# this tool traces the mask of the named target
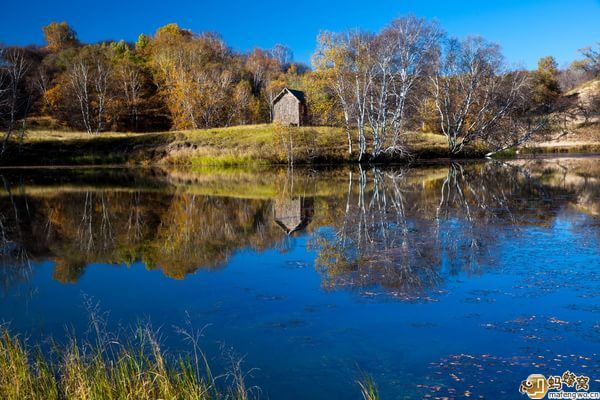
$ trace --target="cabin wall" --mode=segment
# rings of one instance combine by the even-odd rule
[[[301,104],[295,96],[290,93],[285,93],[274,105],[274,121],[283,125],[300,125],[302,121],[301,120]]]

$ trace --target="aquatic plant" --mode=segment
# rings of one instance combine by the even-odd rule
[[[364,400],[380,400],[380,397],[377,386],[375,382],[372,377],[364,373],[361,379],[357,380],[357,384],[359,385]]]

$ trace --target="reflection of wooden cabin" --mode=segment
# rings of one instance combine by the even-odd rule
[[[279,123],[283,125],[294,125],[299,126],[304,124],[306,115],[306,105],[304,93],[302,91],[285,88],[273,99],[273,122]]]
[[[295,197],[297,198],[279,199],[275,200],[274,213],[274,217],[275,223],[281,227],[288,236],[295,232],[303,230],[311,221],[314,214],[314,199],[309,197]]]

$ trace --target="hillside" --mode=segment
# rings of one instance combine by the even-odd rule
[[[527,152],[562,153],[566,152],[573,153],[596,153],[600,152],[600,118],[596,115],[586,115],[582,110],[590,106],[592,99],[596,96],[600,96],[600,78],[588,81],[565,93],[561,100],[568,105],[562,113],[555,115],[555,133],[551,134],[546,140],[539,142],[533,142],[528,144],[524,147],[523,152]]]
[[[583,83],[579,85],[575,88],[569,91],[564,95],[569,96],[576,94],[585,102],[589,102],[590,98],[594,95],[600,94],[600,77]]]

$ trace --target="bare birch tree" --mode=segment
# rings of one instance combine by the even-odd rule
[[[382,153],[384,147],[390,120],[390,88],[394,79],[394,69],[393,62],[395,50],[395,42],[387,39],[385,36],[377,35],[370,44],[371,55],[370,82],[369,90],[366,94],[368,103],[366,113],[372,139],[372,156],[376,158]]]
[[[10,87],[9,82],[9,76],[8,71],[6,67],[6,62],[4,58],[5,50],[0,48],[0,121],[4,121],[7,107],[9,100]]]
[[[417,83],[431,74],[430,67],[438,50],[443,33],[437,23],[413,16],[407,16],[393,21],[381,34],[382,40],[391,42],[390,48],[393,52],[392,64],[393,68],[392,79],[388,89],[391,115],[390,120],[390,127],[392,131],[392,141],[387,151],[392,152],[405,151],[400,145],[400,135],[403,131],[407,106]]]
[[[40,64],[37,69],[35,74],[34,83],[35,87],[41,98],[43,104],[42,109],[45,111],[49,110],[49,103],[47,98],[47,94],[50,87],[50,82],[51,80],[48,73],[47,68],[44,64]]]
[[[519,138],[510,136],[518,132],[507,130],[507,121],[517,122],[515,111],[517,110],[527,85],[527,75],[519,71],[510,71],[505,64],[499,46],[478,37],[470,37],[460,41],[453,39],[448,40],[438,59],[436,71],[431,80],[432,93],[439,116],[441,131],[446,137],[450,151],[454,154],[460,153],[466,146],[478,140],[490,145],[496,144],[501,136],[504,148],[509,142],[517,144],[527,140],[536,129],[533,127],[524,131],[519,130]]]
[[[140,69],[127,59],[119,65],[118,73],[120,80],[120,84],[127,109],[127,113],[130,125],[136,131],[138,127],[139,107],[142,100],[142,79]]]
[[[83,126],[88,133],[100,133],[104,128],[107,104],[109,100],[109,87],[111,83],[112,68],[105,56],[99,51],[90,51],[90,53],[83,53],[78,58],[71,66],[67,73],[69,83],[78,104]]]
[[[351,119],[358,132],[360,161],[366,152],[367,134],[371,140],[371,156],[377,159],[383,152],[406,155],[408,151],[400,144],[400,135],[403,131],[406,109],[415,85],[427,75],[429,65],[437,53],[441,32],[438,25],[412,16],[396,19],[378,35],[355,31],[337,34],[325,32],[318,37],[318,48],[312,61],[319,72],[327,74],[329,86],[336,95],[340,103],[345,122],[350,154],[352,150],[352,139],[350,131]]]
[[[91,87],[90,68],[88,64],[82,60],[80,60],[72,65],[68,72],[68,79],[78,103],[83,125],[88,133],[92,133],[91,108]]]
[[[369,116],[368,112],[372,86],[375,78],[374,49],[373,42],[375,36],[369,33],[355,30],[342,33],[321,33],[319,40],[319,47],[313,58],[313,62],[320,72],[325,73],[329,76],[328,82],[338,98],[342,107],[345,121],[349,153],[352,153],[352,138],[350,132],[350,124],[356,128],[358,139],[358,160],[362,162],[367,150],[367,125]]]
[[[111,65],[102,58],[100,56],[95,63],[95,73],[93,77],[93,83],[95,87],[97,107],[96,105],[96,133],[101,132],[104,128],[104,121],[107,105],[109,98],[109,88],[112,71]]]
[[[3,119],[6,130],[0,154],[4,154],[8,142],[15,129],[16,124],[21,102],[24,100],[21,91],[21,87],[24,83],[25,77],[30,67],[30,63],[26,60],[24,52],[18,49],[10,49],[0,51],[0,103],[0,107],[5,110],[0,117]]]
[[[277,62],[281,67],[285,67],[293,61],[293,51],[288,47],[282,44],[276,44],[269,52],[272,58],[277,61]]]
[[[356,31],[349,34],[350,64],[350,78],[353,83],[352,89],[354,93],[353,99],[354,101],[356,125],[358,130],[359,153],[358,160],[362,161],[367,151],[366,132],[366,125],[368,114],[369,99],[371,94],[371,88],[373,84],[374,75],[373,39],[373,35],[364,32]]]
[[[345,34],[339,34],[328,32],[321,32],[317,39],[317,49],[311,61],[319,73],[323,74],[329,87],[337,98],[340,105],[343,117],[348,146],[348,153],[352,155],[353,149],[353,143],[351,131],[351,120],[354,115],[353,109],[354,102],[353,98],[354,92],[351,88],[351,82],[349,81],[350,71],[350,60],[349,47]]]

